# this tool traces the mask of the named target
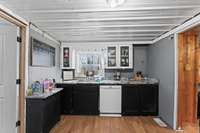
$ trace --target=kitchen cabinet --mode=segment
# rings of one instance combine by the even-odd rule
[[[39,97],[33,98],[26,97],[26,132],[29,133],[49,133],[49,132],[54,125],[60,120],[60,92],[57,92],[57,93],[47,97],[43,97],[37,98]]]
[[[118,66],[118,59],[119,59],[118,55],[117,51],[118,53],[118,46],[116,45],[112,45],[114,46],[108,46],[107,49],[107,61],[106,65],[107,63],[106,68],[110,69],[119,67]]]
[[[75,85],[73,93],[73,114],[80,115],[98,115],[99,113],[99,86],[97,85],[85,85],[81,84],[83,85]]]
[[[139,93],[140,99],[140,111],[142,115],[158,115],[158,85],[142,85],[138,87],[140,94]]]
[[[72,47],[68,46],[69,47],[65,46],[62,46],[61,49],[61,68],[64,69],[75,69],[75,51]]]
[[[124,68],[122,69],[127,68],[132,68],[133,66],[133,46],[131,45],[119,45],[120,53],[120,68]]]
[[[70,84],[60,83],[56,85],[58,86],[57,87],[64,88],[61,95],[61,100],[62,98],[61,105],[63,114],[82,115],[99,115],[99,98],[100,88],[101,84],[80,84],[82,83]],[[122,98],[121,105],[122,111],[122,115],[151,115],[155,116],[158,115],[158,84],[122,84],[122,95],[121,93]],[[109,95],[114,95],[114,93],[107,92],[111,94]],[[113,101],[108,101],[109,103]],[[112,84],[112,86],[116,86],[114,85]],[[109,88],[108,90],[105,91],[109,91]],[[106,99],[101,99],[104,100]]]
[[[139,92],[137,91],[139,91],[136,87],[135,85],[123,85],[122,90],[122,115],[139,115],[140,110],[139,109],[139,94],[138,96]]]
[[[122,94],[122,114],[125,115],[158,115],[158,86],[157,84],[153,85],[149,84],[147,85],[123,85]]]
[[[111,45],[107,46],[107,54],[106,69],[129,69],[133,68],[133,46],[131,45]]]
[[[64,114],[72,114],[73,112],[73,106],[72,102],[73,98],[73,86],[75,85],[69,84],[57,84],[57,86],[56,84],[57,88],[63,88],[63,90],[61,94],[61,113]]]

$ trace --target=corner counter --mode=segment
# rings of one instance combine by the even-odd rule
[[[61,107],[60,103],[61,95],[62,88],[57,88],[53,90],[53,91],[34,96],[27,96],[26,99],[26,132],[29,133],[49,133],[49,132],[54,125],[60,120],[61,111]]]
[[[56,94],[57,93],[58,93],[64,89],[62,88],[56,88],[52,90],[52,91],[40,94],[36,95],[28,96],[26,96],[26,99],[45,99]]]

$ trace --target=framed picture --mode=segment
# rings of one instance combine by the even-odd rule
[[[47,44],[36,39],[32,37],[31,40],[30,58],[30,64],[31,66],[42,67],[51,67],[55,66],[55,56],[56,52],[55,48]]]

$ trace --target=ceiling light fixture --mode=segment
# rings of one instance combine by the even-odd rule
[[[124,3],[126,1],[124,0],[107,0],[107,3],[111,6],[109,7],[114,8]]]

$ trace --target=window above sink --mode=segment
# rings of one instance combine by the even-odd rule
[[[103,51],[81,51],[81,50],[76,52],[76,63],[75,76],[78,77],[94,76],[95,75],[104,74],[104,62],[105,62]]]

